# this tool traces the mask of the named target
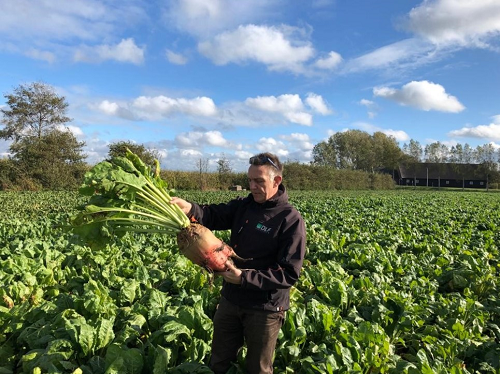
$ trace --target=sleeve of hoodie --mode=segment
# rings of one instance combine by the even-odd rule
[[[265,270],[246,269],[242,269],[242,288],[260,290],[267,290],[282,289],[291,287],[299,278],[305,254],[306,240],[305,225],[301,216],[297,213],[292,219],[286,222],[280,235],[279,240],[279,247],[277,261],[274,265]]]
[[[196,203],[192,203],[191,211],[187,214],[189,218],[193,217],[201,224],[211,230],[226,230],[231,229],[234,215],[239,203],[243,199],[237,198],[226,203],[205,205],[200,205]]]

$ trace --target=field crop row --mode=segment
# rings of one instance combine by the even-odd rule
[[[292,202],[304,216],[307,230],[307,257],[301,278],[292,291],[292,304],[279,337],[274,371],[283,373],[500,373],[500,195],[495,193],[404,190],[385,192],[291,192]],[[41,192],[35,193],[0,193],[0,373],[211,373],[206,365],[210,352],[212,321],[220,287],[220,279],[214,279],[177,253],[175,238],[149,234],[121,237],[102,251],[91,250],[63,227],[68,217],[83,200],[75,193]],[[206,203],[226,201],[238,192],[179,193],[180,197]],[[241,373],[244,349],[231,373]],[[228,232],[216,232],[223,240],[228,238]]]

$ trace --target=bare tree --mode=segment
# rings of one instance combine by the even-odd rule
[[[196,166],[199,173],[200,190],[205,190],[206,188],[206,177],[208,173],[208,169],[209,161],[210,160],[201,158],[197,160]]]
[[[224,153],[223,153],[221,158],[217,161],[217,167],[219,183],[221,188],[227,188],[230,186],[231,180],[231,176],[232,170],[230,162],[227,158]]]
[[[229,160],[227,158],[224,153],[223,153],[221,157],[217,162],[217,170],[219,174],[227,174],[232,172],[231,164]]]

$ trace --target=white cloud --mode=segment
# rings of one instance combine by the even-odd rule
[[[374,95],[395,101],[401,105],[414,107],[426,111],[432,110],[446,112],[457,113],[462,111],[466,108],[459,102],[457,98],[447,93],[442,85],[426,81],[413,81],[403,86],[400,90],[388,87],[377,87],[373,89]]]
[[[261,126],[278,125],[286,123],[292,123],[304,126],[313,126],[313,113],[318,113],[324,115],[332,113],[327,104],[320,95],[310,93],[306,98],[307,108],[298,94],[285,94],[278,96],[261,96],[253,98],[248,98],[242,102],[228,102],[219,109],[210,97],[182,98],[174,98],[162,95],[154,96],[141,96],[131,100],[102,100],[97,103],[87,105],[92,109],[101,113],[119,118],[136,121],[149,120],[158,120],[162,118],[182,115],[201,118],[216,126]]]
[[[256,147],[259,152],[269,152],[277,155],[282,162],[284,157],[288,156],[289,152],[285,144],[284,143],[273,138],[268,138],[264,137],[259,139]]]
[[[312,126],[312,115],[304,111],[304,105],[298,94],[285,94],[277,97],[273,96],[266,96],[254,98],[249,98],[245,100],[245,104],[250,107],[263,111],[268,112],[278,113],[282,115],[291,122],[307,126]]]
[[[484,46],[487,41],[500,35],[500,2],[497,0],[425,0],[422,4],[412,9],[408,15],[406,22],[407,28],[413,32],[439,45],[454,44],[465,46]]]
[[[319,58],[313,65],[318,68],[321,69],[328,70],[332,70],[336,68],[341,64],[343,60],[340,54],[336,52],[332,51],[328,54],[328,56],[324,58]]]
[[[2,1],[2,12],[0,12],[0,33],[12,39],[27,38],[68,40],[74,38],[88,40],[94,39],[98,35],[104,36],[110,30],[112,21],[106,11],[106,6],[99,1],[74,0],[70,6],[65,0],[43,1],[17,0],[19,1]]]
[[[292,144],[292,148],[296,148],[303,152],[312,150],[314,148],[314,144],[310,141],[310,138],[308,134],[302,133],[293,133],[289,135],[284,135],[280,138]]]
[[[233,29],[240,25],[258,21],[269,15],[269,11],[280,5],[280,1],[271,0],[170,0],[164,14],[165,23],[169,26],[173,26],[179,30],[201,38],[209,37],[226,30]]]
[[[203,156],[203,153],[197,150],[189,149],[184,149],[180,151],[180,153],[182,157],[195,158],[199,158]]]
[[[98,104],[98,109],[102,112],[108,115],[116,115],[118,112],[120,107],[117,103],[108,101],[109,100],[105,100]]]
[[[218,146],[223,147],[228,145],[228,141],[224,138],[221,132],[217,131],[207,131],[205,135],[208,144],[212,146]]]
[[[205,146],[223,147],[224,148],[230,147],[232,144],[227,140],[223,136],[221,132],[217,131],[208,131],[204,132],[200,131],[194,131],[192,132],[186,132],[178,134],[175,138],[176,145],[180,148],[201,148]]]
[[[24,0],[18,0],[14,1],[2,0],[0,6],[1,10],[0,15],[0,48],[25,55],[35,59],[51,62],[74,55],[73,46],[79,43],[89,44],[116,39],[121,32],[126,29],[143,22],[148,18],[144,9],[136,5],[138,0],[125,0],[118,2],[105,2],[98,0],[73,0],[69,2],[65,0],[40,1]],[[95,56],[106,51],[96,51],[91,55]],[[76,51],[77,56],[82,56],[80,52]],[[126,62],[130,59],[129,53]]]
[[[120,103],[104,100],[95,105],[91,106],[91,108],[111,116],[115,116],[130,120],[142,120],[147,119],[154,120],[175,115],[185,115],[199,117],[214,117],[218,112],[217,108],[213,100],[207,97],[197,97],[193,99],[175,98],[160,95],[155,97],[141,96],[129,102],[124,102]]]
[[[75,137],[83,137],[84,135],[84,133],[80,127],[73,125],[58,125],[57,128],[60,131],[68,131],[72,133]]]
[[[407,65],[417,65],[427,63],[433,61],[438,57],[436,54],[436,47],[430,43],[416,38],[404,40],[388,45],[379,48],[373,51],[348,61],[344,66],[343,71],[349,73],[358,72],[373,69],[383,69],[394,66]]]
[[[394,137],[397,141],[406,141],[410,140],[410,138],[408,134],[404,131],[400,130],[386,129],[378,127],[368,123],[362,122],[358,122],[354,124],[353,123],[353,127],[362,129],[365,131],[373,133],[378,132],[384,133],[385,135]],[[349,129],[346,129],[342,131],[346,131]]]
[[[200,132],[191,132],[187,133],[181,133],[176,136],[175,139],[176,144],[180,147],[193,147],[198,146],[198,141],[202,138],[203,134]]]
[[[198,51],[218,65],[225,65],[231,63],[244,63],[248,61],[254,61],[266,65],[270,70],[283,71],[290,71],[296,73],[304,73],[303,64],[311,58],[315,52],[310,42],[301,38],[303,30],[290,27],[274,27],[251,25],[240,26],[235,30],[222,33],[210,40],[199,42]]]
[[[332,113],[332,111],[321,95],[318,95],[313,93],[309,93],[306,99],[306,103],[314,110],[319,113],[323,115],[327,115]]]
[[[123,39],[120,43],[113,45],[107,45],[107,44],[95,46],[82,46],[75,51],[74,58],[75,61],[96,63],[108,60],[115,60],[115,61],[131,63],[138,65],[144,63],[144,50],[136,45],[133,39],[129,38],[130,39]]]
[[[376,103],[370,100],[365,99],[361,99],[359,102],[360,105],[365,106],[368,110],[368,112],[367,113],[369,118],[372,119],[376,117],[377,113],[378,107]]]
[[[295,112],[303,110],[304,107],[301,98],[296,94],[284,94],[277,97],[273,96],[260,96],[256,98],[250,98],[246,99],[245,103],[250,106],[254,107],[261,110],[273,112]]]
[[[284,115],[290,122],[298,124],[305,126],[312,126],[313,122],[313,119],[311,114],[304,112],[287,112],[289,113],[284,113]]]
[[[90,105],[90,109],[94,109],[109,116],[114,116],[125,119],[130,120],[138,120],[139,118],[137,114],[136,114],[130,109],[128,104],[122,104],[114,102],[108,100],[104,100],[100,102],[101,103]]]
[[[176,53],[170,50],[166,50],[166,57],[169,62],[173,64],[179,65],[183,65],[187,64],[188,60],[185,56],[181,55],[183,54]]]
[[[398,141],[406,141],[410,140],[410,138],[408,134],[404,131],[400,130],[386,129],[380,129],[379,131],[389,136],[395,137],[394,138]]]
[[[49,51],[45,51],[34,48],[29,48],[25,53],[25,55],[33,59],[45,61],[49,63],[54,63],[57,59],[56,55],[53,53]]]
[[[403,40],[378,48],[373,51],[348,61],[344,64],[342,71],[346,73],[360,72],[371,69],[387,69],[391,68],[399,71],[420,66],[438,61],[457,49],[467,47],[475,47],[486,48],[491,47],[488,43],[495,41],[500,33],[500,2],[496,0],[424,0],[420,5],[412,9],[400,24],[404,28],[414,33],[414,37]]]
[[[367,107],[368,108],[375,106],[375,103],[373,101],[365,99],[361,99],[359,103],[359,104]]]
[[[154,97],[150,97],[142,96],[135,99],[132,105],[134,109],[140,110],[143,113],[149,113],[153,115],[158,114],[162,116],[168,116],[177,113],[196,116],[213,116],[217,114],[217,109],[212,99],[205,97],[197,97],[193,99],[177,98],[170,98],[162,95]]]
[[[500,124],[493,123],[488,125],[481,125],[474,127],[463,127],[462,129],[450,131],[448,135],[452,137],[465,137],[495,140],[497,141],[500,140]]]
[[[254,154],[251,152],[243,150],[238,150],[234,152],[235,156],[240,160],[245,160],[243,161],[248,162],[249,158],[253,156]]]

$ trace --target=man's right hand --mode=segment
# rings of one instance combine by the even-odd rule
[[[178,205],[185,214],[187,215],[191,209],[192,205],[192,204],[185,200],[177,197],[172,197],[170,203]]]

